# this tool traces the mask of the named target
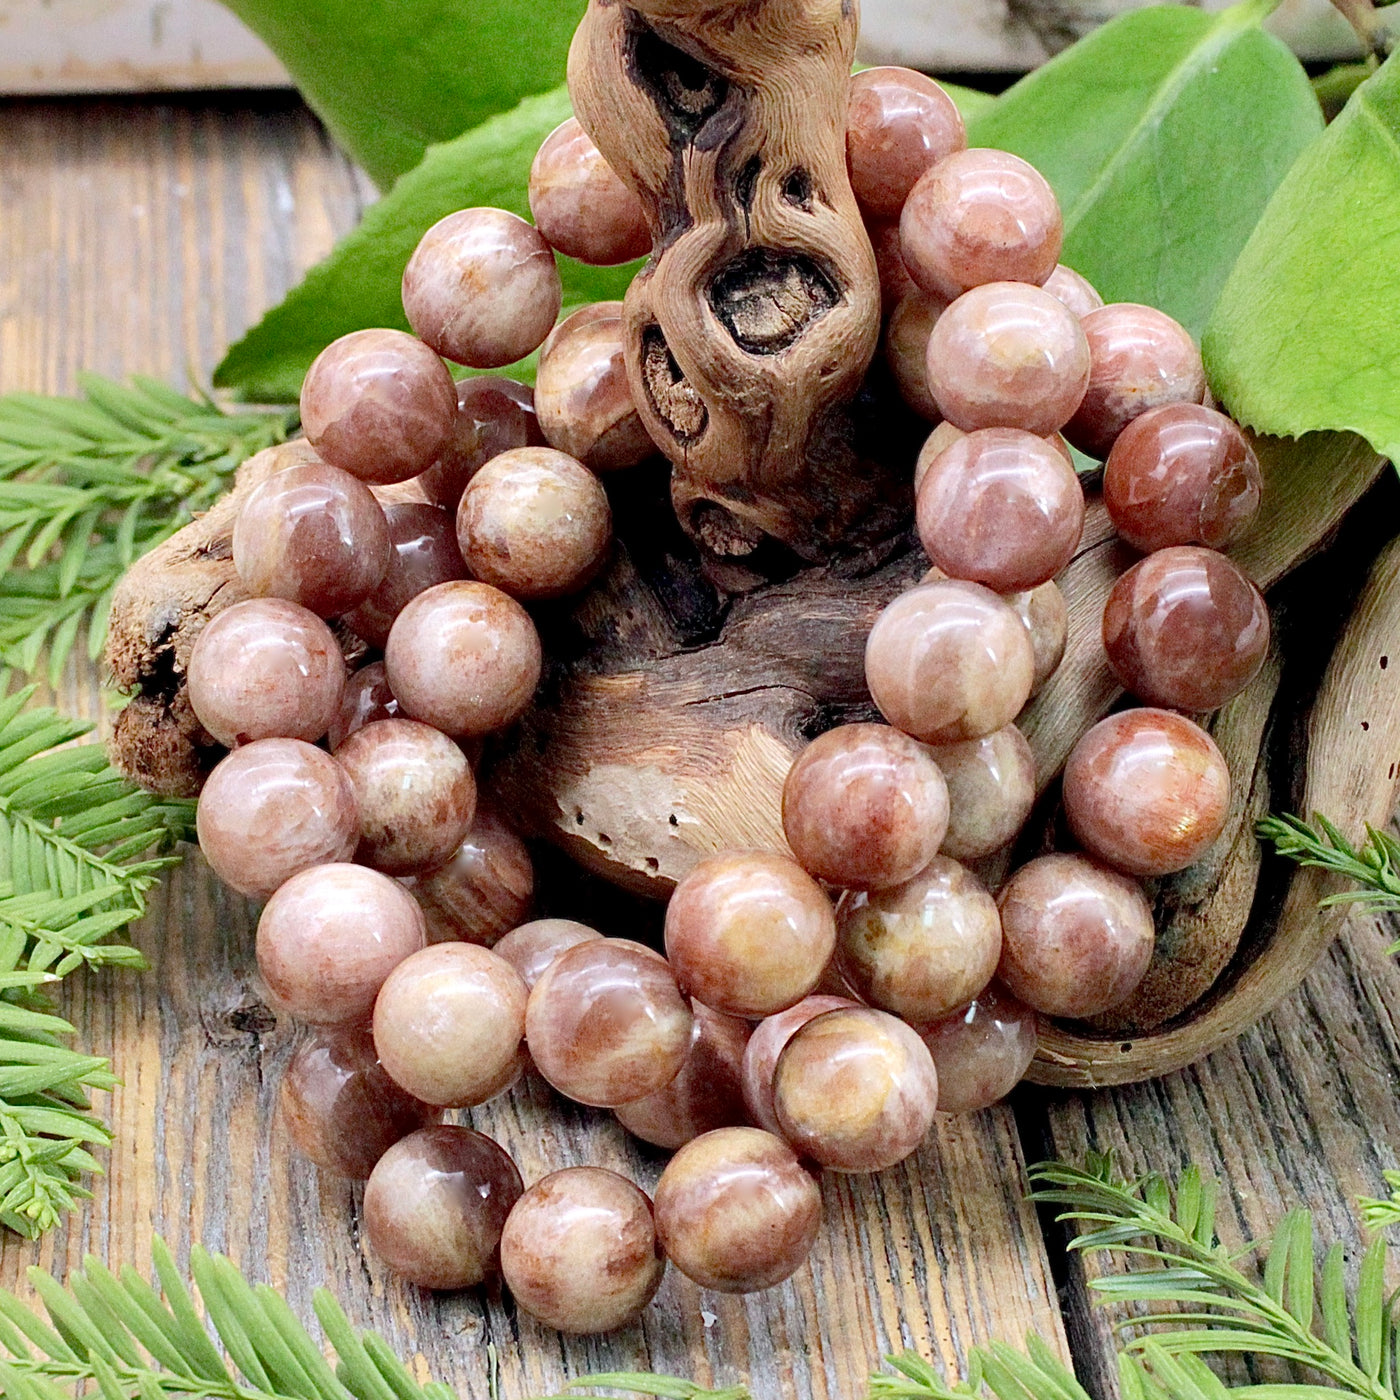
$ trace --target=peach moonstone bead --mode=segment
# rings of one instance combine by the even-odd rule
[[[603,936],[596,929],[568,919],[546,918],[525,923],[511,930],[494,945],[494,951],[515,969],[530,991],[549,965],[561,954],[580,943],[598,940]]]
[[[1077,316],[1081,317],[1104,305],[1103,298],[1089,281],[1076,271],[1063,264],[1058,264],[1050,276],[1043,284],[1043,289],[1058,299]]]
[[[985,737],[959,744],[942,746],[932,751],[948,785],[950,817],[941,852],[960,861],[976,860],[992,854],[1016,838],[1029,818],[1036,796],[1036,772],[1034,756],[1026,739],[1014,724]]]
[[[921,1032],[938,1072],[939,1111],[953,1113],[975,1111],[1003,1100],[1023,1077],[1034,1058],[1037,1046],[1038,1014],[994,982],[973,1001]]]
[[[938,422],[940,411],[929,387],[928,348],[933,329],[948,305],[943,299],[929,295],[915,288],[898,298],[890,314],[883,341],[883,353],[902,399],[909,408],[931,422]]]
[[[346,683],[338,709],[326,735],[328,745],[333,753],[351,734],[373,722],[394,717],[398,714],[398,705],[389,688],[383,661],[369,663],[352,673]]]
[[[545,443],[534,408],[534,392],[531,386],[503,376],[481,375],[466,378],[457,384],[458,413],[450,440],[436,462],[415,480],[428,500],[454,513],[469,480],[485,463],[506,450]]]
[[[773,1082],[778,1059],[792,1036],[807,1022],[828,1011],[858,1006],[852,997],[820,993],[805,998],[794,1006],[761,1021],[753,1030],[745,1050],[742,1073],[744,1102],[750,1117],[755,1124],[779,1136],[781,1132],[773,1102]]]

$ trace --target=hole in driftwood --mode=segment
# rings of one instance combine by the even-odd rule
[[[652,324],[645,328],[642,335],[642,377],[652,409],[666,423],[677,438],[684,443],[692,442],[704,432],[708,422],[708,412],[701,397],[682,372],[668,346],[664,334],[658,325]]]
[[[718,319],[740,347],[753,354],[776,354],[792,346],[808,327],[832,309],[841,298],[833,279],[807,255],[757,248],[739,255],[714,277],[709,290],[709,301]]]
[[[736,200],[740,207],[747,212],[752,207],[757,180],[762,168],[761,156],[754,155],[743,166],[735,178],[733,187]]]
[[[759,527],[739,517],[718,502],[703,500],[696,504],[690,514],[690,529],[703,546],[720,558],[736,558],[753,554],[764,541],[765,535]]]
[[[782,186],[782,197],[789,204],[809,211],[813,200],[814,184],[812,177],[806,170],[799,167],[791,171],[784,179]]]
[[[693,142],[707,121],[724,103],[730,88],[729,81],[697,58],[665,40],[636,16],[631,48],[631,68],[636,79],[649,92],[674,135],[686,142]]]

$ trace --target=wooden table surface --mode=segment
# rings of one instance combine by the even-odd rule
[[[810,1268],[772,1292],[740,1300],[702,1293],[673,1272],[641,1324],[603,1340],[565,1340],[520,1316],[498,1292],[432,1296],[394,1282],[361,1245],[358,1188],[324,1176],[292,1154],[273,1117],[278,1082],[295,1037],[259,1000],[249,904],[221,888],[193,853],[134,932],[152,970],[73,979],[67,1008],[91,1052],[109,1056],[125,1082],[104,1106],[118,1136],[92,1204],[36,1246],[7,1235],[0,1247],[0,1283],[28,1293],[24,1269],[35,1262],[63,1274],[87,1253],[145,1270],[155,1232],[183,1259],[194,1241],[229,1252],[252,1276],[281,1286],[304,1318],[315,1286],[330,1286],[357,1322],[381,1329],[401,1354],[471,1398],[488,1395],[487,1342],[500,1348],[503,1400],[525,1400],[588,1370],[653,1367],[717,1385],[748,1381],[757,1399],[857,1400],[882,1353],[909,1347],[956,1369],[970,1344],[1036,1329],[1075,1365],[1095,1395],[1113,1394],[1111,1337],[1056,1229],[1022,1202],[1026,1161],[1113,1147],[1127,1168],[1173,1171],[1192,1159],[1221,1177],[1224,1234],[1265,1231],[1292,1205],[1314,1207],[1323,1237],[1360,1245],[1351,1200],[1381,1190],[1381,1170],[1397,1165],[1400,967],[1383,953],[1395,930],[1359,918],[1303,987],[1265,1023],[1200,1065],[1152,1083],[1092,1094],[1023,1088],[1007,1107],[941,1122],[924,1152],[878,1179],[827,1177],[825,1229]],[[373,192],[292,98],[212,102],[17,102],[0,106],[0,391],[70,392],[79,369],[204,381],[226,346],[350,228]],[[652,1185],[661,1159],[629,1142],[607,1116],[551,1103],[534,1087],[474,1114],[473,1122],[507,1141],[528,1181],[554,1167],[586,1161],[620,1167]],[[68,711],[101,720],[104,711],[92,670],[74,668],[56,700]]]

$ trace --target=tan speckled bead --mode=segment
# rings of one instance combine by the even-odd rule
[[[392,548],[388,569],[378,587],[343,619],[353,632],[374,647],[384,647],[394,619],[411,598],[439,583],[468,577],[457,543],[454,518],[438,506],[414,502],[387,504],[383,507]]]
[[[976,583],[948,580],[921,585],[902,594],[882,611],[869,635],[866,653],[866,678],[873,699],[888,722],[913,737],[932,744],[959,742],[992,733],[1014,720],[1029,696],[1034,674],[1034,654],[1029,634],[1017,614],[993,592]]]
[[[280,1117],[296,1149],[318,1166],[338,1176],[362,1180],[368,1177],[384,1152],[409,1133],[438,1121],[441,1111],[419,1101],[395,1084],[378,1062],[370,1032],[361,1024],[317,1028],[296,1050],[282,1078],[279,1103]]]
[[[467,483],[484,464],[502,452],[520,447],[545,444],[534,408],[534,388],[515,380],[491,374],[467,377],[457,385],[458,413],[450,439],[435,463],[414,481],[427,499],[454,514]]]
[[[529,991],[557,956],[580,943],[599,939],[603,935],[589,926],[568,919],[548,918],[525,923],[511,930],[494,945],[494,951],[517,971]]]
[[[908,407],[931,422],[938,422],[940,411],[929,388],[927,360],[929,340],[936,323],[948,304],[915,288],[896,303],[890,315],[884,338],[884,355],[901,396]]]
[[[493,951],[473,944],[445,942],[423,948],[400,963],[382,986],[374,1007],[373,1032],[379,1059],[392,1079],[422,1101],[448,1107],[474,1107],[507,1090],[519,1077],[524,1064],[520,1053],[528,991],[518,973]]]
[[[678,1270],[700,1286],[728,1293],[748,1293],[770,1288],[789,1277],[806,1262],[821,1226],[821,1194],[816,1182],[788,1145],[772,1134],[754,1128],[732,1127],[705,1134],[679,1150],[664,1170],[655,1193],[656,1228],[662,1248]]]
[[[961,1113],[985,1108],[1005,1098],[1021,1080],[1036,1054],[1039,1021],[1036,1014],[994,981],[974,1001],[921,1033],[933,1057],[938,1075],[940,1112]]]
[[[387,678],[403,713],[454,736],[477,736],[504,728],[518,718],[533,697],[543,666],[542,646],[533,621],[517,601],[490,585],[474,581],[443,583],[418,595],[405,606],[393,624],[385,651]]]
[[[1013,724],[980,739],[934,749],[933,755],[945,777],[949,794],[950,817],[941,852],[960,861],[976,860],[992,854],[1016,838],[1029,818],[1036,796],[1036,773],[1034,755],[1020,730]]]
[[[245,895],[266,900],[284,881],[301,871],[328,862],[349,861],[358,839],[358,810],[353,788],[343,769],[327,754],[304,741],[274,738],[256,741],[231,752],[210,774],[201,793],[196,816],[198,840],[205,859],[223,881]]]
[[[1036,859],[1014,873],[999,895],[1003,927],[1003,953],[997,977],[1016,998],[1047,1015],[1077,1019],[1096,1015],[1126,1000],[1146,972],[1156,942],[1152,911],[1137,882],[1081,855],[1053,854]]]
[[[363,1219],[369,1246],[392,1271],[423,1287],[443,1290],[473,1287],[499,1272],[499,1246],[504,1223],[524,1188],[519,1171],[507,1153],[491,1139],[464,1127],[441,1125],[411,1134],[386,1152],[374,1169],[364,1192]]]
[[[501,1239],[501,1271],[518,1307],[545,1325],[570,1334],[597,1334],[615,1330],[637,1319],[660,1286],[666,1262],[658,1244],[651,1202],[639,1188],[616,1172],[586,1166],[567,1168],[547,1175],[526,1191],[509,1214]]]
[[[1043,285],[1043,289],[1058,299],[1077,316],[1081,317],[1104,305],[1103,299],[1089,281],[1077,272],[1063,264],[1058,264],[1047,281]]]
[[[532,600],[558,598],[580,590],[597,575],[607,561],[612,537],[612,517],[607,495],[597,477],[574,458],[548,447],[527,447],[500,454],[479,471],[464,492],[457,515],[457,536],[460,550],[474,576],[518,598]]]
[[[665,959],[648,948],[626,940],[605,939],[581,943],[556,957],[530,991],[526,1023],[528,1048],[540,1073],[560,1092],[576,1101],[598,1107],[617,1107],[664,1089],[678,1074],[689,1052],[693,1030],[693,1016]]]
[[[791,1008],[764,1019],[755,1027],[746,1046],[743,1065],[743,1095],[748,1114],[755,1124],[774,1134],[782,1135],[773,1104],[773,1081],[778,1059],[792,1036],[807,1022],[828,1011],[857,1006],[858,1002],[852,996],[818,993],[804,999]]]
[[[352,734],[370,723],[398,716],[398,705],[389,688],[385,668],[381,660],[362,667],[351,675],[345,685],[340,705],[325,737],[332,752]]]
[[[800,1027],[779,1056],[774,1082],[774,1105],[783,1134],[794,1150],[833,1170],[856,1173],[881,1171],[905,1159],[919,1147],[932,1124],[937,1102],[937,1078],[931,1055],[914,1030],[897,1017],[870,1007],[830,1011]]]
[[[867,220],[866,228],[875,256],[881,291],[881,316],[888,317],[906,296],[918,291],[904,264],[900,246],[898,219],[885,221]]]
[[[896,888],[870,893],[847,893],[838,910],[839,948],[842,969],[862,999],[915,1025],[928,1025],[979,994],[995,973],[1001,950],[1001,929],[995,901],[978,879],[953,859],[937,855],[921,873]]]
[[[933,463],[943,452],[966,435],[964,431],[945,420],[937,425],[925,441],[916,461],[913,483],[916,497],[924,479]],[[947,577],[939,570],[938,577]]]
[[[540,426],[550,445],[582,462],[594,472],[607,472],[636,466],[657,452],[636,411],[627,379],[623,341],[622,302],[600,302],[582,308],[561,322],[550,334],[540,354],[535,393]]]
[[[819,885],[790,858],[771,852],[731,852],[699,862],[678,884],[666,909],[665,934],[666,952],[681,988],[708,1006],[740,1017],[762,1017],[792,1006],[813,990],[832,954],[835,942],[835,919],[831,903]]]
[[[1064,774],[1064,806],[1071,829],[1085,848],[1114,868],[1139,876],[1163,875],[1180,870],[1200,859],[1221,833],[1230,807],[1230,777],[1227,765],[1210,734],[1186,718],[1167,710],[1139,707],[1113,715],[1091,728],[1071,753]]]
[[[1058,669],[1067,647],[1069,614],[1067,600],[1057,584],[1052,580],[1032,589],[1003,595],[1004,599],[1026,626],[1031,638],[1034,660],[1034,669],[1031,695],[1035,695]]]
[[[258,968],[274,1001],[300,1019],[323,1025],[367,1019],[381,986],[394,968],[425,945],[425,928],[421,911],[403,888],[387,877],[359,865],[336,863],[316,866],[290,878],[273,894],[260,917],[257,933]]]

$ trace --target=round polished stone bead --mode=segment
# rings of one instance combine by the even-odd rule
[[[938,423],[926,439],[916,460],[913,484],[916,499],[923,482],[933,464],[945,451],[967,435],[963,430],[945,420]],[[932,577],[943,578],[948,576],[941,570],[931,571]],[[931,581],[931,577],[926,575],[925,581]]]
[[[450,214],[427,230],[404,270],[402,285],[403,309],[416,334],[446,360],[479,369],[498,368],[524,358],[541,345],[559,314],[563,292],[552,249],[537,229],[513,213],[493,208],[472,208]]]
[[[928,348],[933,329],[949,303],[915,289],[897,301],[889,317],[884,337],[884,355],[901,397],[910,409],[932,422],[939,420],[940,411],[929,387]]]
[[[300,393],[301,421],[309,441],[325,461],[364,481],[385,484],[403,481],[427,469],[447,444],[456,414],[456,392],[449,372],[432,349],[413,336],[393,329],[366,329],[342,336],[320,353],[307,372]]]
[[[343,769],[328,754],[301,740],[273,738],[256,741],[232,752],[214,768],[200,795],[196,816],[198,842],[205,858],[221,880],[245,895],[264,900],[289,878],[315,865],[351,860],[358,837],[358,810],[353,788]]]
[[[1242,691],[1260,671],[1268,652],[1271,630],[1268,606],[1254,583],[1225,555],[1192,545],[1162,549],[1139,562],[1119,578],[1108,598],[1103,617],[1103,640],[1110,665],[1125,689],[1149,704],[1192,711],[1216,710]]]
[[[623,337],[622,302],[599,302],[580,309],[561,322],[550,334],[540,354],[535,393],[540,426],[550,445],[580,461],[594,472],[603,473],[635,466],[654,455],[657,450],[638,416],[628,384]]]
[[[995,732],[1013,720],[1029,698],[1034,672],[1034,654],[1028,631],[1014,611],[993,592],[975,583],[949,580],[920,585],[896,598],[880,615],[870,633],[866,653],[866,679],[874,701],[890,724],[931,745],[958,742]]]
[[[494,945],[494,951],[515,969],[530,991],[549,965],[562,953],[581,943],[599,939],[603,936],[596,929],[568,919],[546,918],[525,923],[511,930]]]
[[[1089,730],[1072,752],[1064,774],[1064,806],[1071,829],[1085,848],[1114,868],[1139,876],[1165,875],[1187,867],[1200,858],[1222,832],[1230,804],[1230,774],[1221,752],[1206,730],[1177,714],[1163,709],[1137,708],[1112,715]]]
[[[276,597],[240,602],[211,618],[196,639],[187,664],[188,697],[197,719],[214,738],[228,747],[264,738],[283,737],[314,742],[326,734],[338,715],[347,679],[344,658],[332,632],[317,615],[298,605]]]
[[[847,157],[852,189],[864,212],[869,216],[897,219],[913,187],[922,175],[946,156],[967,146],[963,120],[954,102],[935,81],[911,69],[891,66],[870,68],[852,76],[847,113]]]
[[[521,1050],[528,990],[517,972],[493,951],[475,944],[446,942],[423,948],[398,964],[380,989],[373,1011],[373,1036],[380,1061],[392,1079],[422,1101],[446,1107],[475,1107],[512,1087],[523,1069]]]
[[[1240,428],[1227,416],[1201,404],[1168,404],[1139,415],[1118,435],[1105,465],[1103,483],[1104,503],[1119,535],[1129,544],[1146,553],[1176,545],[1198,544],[1219,550],[1240,536],[1254,519],[1261,501],[1263,484],[1258,458]]]
[[[1001,150],[974,148],[950,154],[921,177],[909,195],[901,215],[901,246],[912,278],[926,291],[951,301],[972,288],[994,282],[1044,283],[1055,270],[1063,236],[1062,216],[1051,186],[1028,162]]]
[[[657,1236],[666,1255],[679,1271],[700,1286],[722,1292],[743,1294],[770,1288],[791,1276],[808,1258],[821,1225],[821,1196],[817,1183],[787,1144],[768,1132],[749,1127],[731,1127],[707,1133],[681,1148],[663,1171],[654,1196]]]
[[[1090,378],[1090,348],[1080,321],[1062,303],[1041,288],[1013,282],[995,282],[974,288],[949,305],[932,328],[927,347],[927,373],[930,392],[943,417],[966,431],[998,427],[1020,429],[1042,437],[1057,432],[1067,424],[1081,403]]]
[[[441,1111],[414,1098],[393,1082],[378,1061],[370,1032],[361,1024],[319,1027],[301,1043],[286,1069],[280,1091],[280,1115],[295,1148],[318,1166],[338,1176],[361,1180],[368,1178],[381,1155],[406,1135],[438,1121]]]
[[[860,1005],[852,995],[822,991],[805,998],[794,1006],[762,1020],[753,1030],[746,1047],[742,1071],[744,1104],[753,1123],[777,1135],[782,1135],[773,1102],[773,1084],[778,1059],[792,1036],[806,1023],[825,1012]]]
[[[979,880],[955,860],[937,855],[922,872],[896,888],[870,892],[851,892],[843,897],[838,913],[838,946],[842,972],[862,1000],[916,1025],[930,1024],[976,996],[992,978],[1000,956],[1001,932],[996,903]]]
[[[917,522],[921,540],[932,561],[952,578],[972,580],[1002,593],[1029,590],[1049,581],[1069,563],[1081,539],[1085,508],[1084,494],[1073,469],[1045,439],[1013,428],[993,428],[970,432],[949,446],[929,465],[918,491]]]
[[[579,591],[600,572],[607,560],[612,540],[612,515],[607,496],[598,478],[573,457],[548,447],[528,447],[502,453],[480,470],[465,490],[457,515],[457,539],[473,576],[518,598],[532,600],[557,598]]]
[[[949,820],[948,794],[942,775],[927,748],[886,725],[852,724],[831,730],[814,740],[795,761],[784,786],[782,811],[786,837],[799,863],[816,878],[845,888],[878,889],[900,884],[926,866],[938,850]]]
[[[444,865],[423,875],[406,878],[404,882],[424,910],[430,942],[463,941],[492,947],[528,916],[534,893],[534,872],[529,850],[517,834],[493,811],[479,806],[472,825],[459,848]]]
[[[412,598],[438,584],[467,578],[467,570],[458,547],[454,518],[439,506],[403,501],[383,507],[391,544],[390,563],[380,584],[363,603],[344,616],[348,627],[372,646],[383,648],[395,617]]]
[[[1067,439],[1082,451],[1100,459],[1106,458],[1120,433],[1133,420],[1149,410],[1171,403],[1201,404],[1207,386],[1200,353],[1187,331],[1175,319],[1151,307],[1130,303],[1112,303],[1085,314],[1080,322],[1089,346],[1091,366],[1088,387],[1072,419],[1064,426]]]
[[[932,1123],[937,1103],[937,1076],[930,1053],[914,1030],[897,1017],[871,1007],[832,1010],[808,1022],[793,1035],[779,1057],[774,1082],[774,1107],[786,1141],[801,1154],[833,1170],[858,1173],[876,1172],[897,1164],[918,1149]]]
[[[384,652],[388,680],[403,713],[457,737],[483,735],[508,727],[523,711],[533,697],[544,664],[541,642],[531,618],[517,601],[490,585],[472,580],[440,584],[410,600],[395,620]]]
[[[364,1191],[363,1219],[369,1246],[393,1272],[422,1287],[443,1290],[473,1287],[499,1272],[499,1248],[504,1223],[523,1190],[521,1175],[506,1151],[486,1136],[463,1127],[443,1125],[413,1133],[388,1150],[373,1171]]]
[[[748,1023],[693,1001],[694,1028],[689,1052],[677,1076],[660,1091],[614,1110],[617,1120],[633,1135],[657,1147],[673,1151],[706,1132],[746,1122],[742,1085],[742,1067],[750,1030]]]
[[[700,862],[680,880],[668,904],[665,923],[665,950],[681,988],[708,1006],[737,1016],[762,1017],[792,1006],[816,987],[835,947],[835,917],[830,901],[817,882],[790,858],[770,851],[729,852]]]
[[[406,957],[423,948],[426,936],[423,916],[414,901],[396,882],[363,866],[337,862],[307,869],[283,882],[265,906],[256,931],[258,968],[275,1002],[300,1019],[321,1025],[366,1020],[384,980]]]
[[[1030,815],[1036,795],[1036,770],[1034,756],[1026,739],[1014,724],[982,738],[937,748],[932,753],[945,777],[949,794],[950,817],[941,852],[961,862],[980,859],[1002,849],[1019,835]]]
[[[1063,264],[1058,264],[1043,285],[1044,289],[1059,300],[1077,316],[1081,317],[1104,305],[1103,299],[1090,282],[1080,274]]]
[[[516,1203],[506,1221],[500,1245],[502,1274],[518,1306],[545,1325],[570,1334],[608,1333],[636,1320],[659,1288],[666,1264],[658,1243],[651,1201],[638,1187],[616,1172],[582,1165],[553,1172],[534,1184]]]
[[[384,663],[379,661],[364,666],[350,675],[345,685],[340,704],[325,736],[332,753],[352,734],[369,723],[398,716],[398,705],[389,688]]]
[[[530,212],[541,235],[558,251],[592,266],[612,266],[645,256],[651,249],[651,236],[641,202],[635,193],[618,177],[579,122],[571,117],[554,130],[539,147],[530,170],[528,193]]]
[[[687,1059],[693,1031],[693,1015],[666,960],[648,948],[626,940],[605,939],[581,943],[556,957],[530,991],[526,1024],[527,1045],[539,1071],[559,1092],[583,1104],[614,1108],[657,1092],[673,1080]]]
[[[1034,658],[1034,671],[1031,695],[1035,695],[1059,668],[1067,646],[1069,617],[1067,600],[1056,583],[1052,580],[1033,589],[1003,595],[1006,602],[1021,619],[1030,634]]]
[[[921,1032],[938,1069],[939,1111],[958,1114],[984,1108],[1003,1100],[1021,1080],[1035,1057],[1039,1024],[1036,1013],[993,981],[974,1001]]]
[[[1093,1016],[1125,1001],[1140,982],[1151,960],[1155,939],[1152,910],[1137,882],[1088,858],[1073,854],[1052,854],[1033,860],[1014,874],[998,895],[1003,927],[1003,950],[997,978],[1016,998],[1046,1015],[1076,1019]]]
[[[240,578],[252,595],[280,597],[299,604],[322,617],[338,616],[363,602],[381,583],[390,565],[392,547],[384,511],[366,486],[349,474],[325,463],[303,463],[281,470],[252,490],[240,510],[232,536],[233,563]]]
[[[455,513],[464,488],[483,465],[502,452],[521,447],[545,445],[534,406],[534,388],[513,379],[489,375],[468,376],[457,385],[458,411],[450,439],[435,463],[415,480],[427,500]]]
[[[888,318],[905,297],[918,291],[905,266],[900,246],[898,218],[888,220],[868,220],[865,226],[874,252],[881,291],[881,315]],[[919,375],[924,376],[922,355],[919,361]]]
[[[468,760],[450,738],[430,726],[402,717],[371,722],[348,737],[335,752],[354,786],[360,814],[359,862],[394,876],[438,869],[458,850],[472,824],[476,807],[476,785]]]

